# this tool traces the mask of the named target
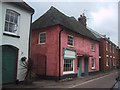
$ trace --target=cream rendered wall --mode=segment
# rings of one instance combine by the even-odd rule
[[[2,32],[3,34],[4,33],[4,29],[5,19],[6,9],[10,9],[15,11],[20,14],[19,29],[19,34],[17,34],[21,37],[19,38],[14,37],[3,35],[2,33],[2,43],[4,45],[12,45],[18,48],[19,48],[18,56],[18,60],[17,73],[17,79],[21,81],[24,80],[25,75],[24,72],[26,72],[26,69],[20,69],[23,68],[20,64],[21,62],[21,57],[22,57],[24,56],[28,58],[28,54],[29,38],[30,25],[31,17],[31,13],[18,7],[16,7],[12,5],[7,3],[3,3],[2,8],[2,13],[3,11],[2,16],[2,22],[3,20],[2,27]]]
[[[2,27],[1,29],[2,25],[2,4],[0,0],[0,46],[2,45],[2,34],[1,36],[2,32]],[[2,72],[2,48],[0,47],[0,72]],[[0,73],[0,84],[3,84],[2,83],[2,73]],[[0,89],[2,89],[1,85],[0,85]]]

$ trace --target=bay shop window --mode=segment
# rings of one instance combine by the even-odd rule
[[[64,59],[64,72],[71,71],[73,71],[73,61],[75,60],[69,59]]]
[[[74,63],[76,56],[76,51],[74,50],[66,49],[65,47],[64,52],[64,57],[63,61],[64,59],[63,64],[63,74],[67,74],[74,73],[74,65],[75,67]]]

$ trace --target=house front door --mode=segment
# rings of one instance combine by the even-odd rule
[[[84,59],[84,75],[88,75],[88,59],[90,58],[86,57]]]
[[[16,74],[17,70],[16,72],[17,65],[15,64],[17,64],[16,60],[17,62],[17,50],[16,50],[13,48],[9,46],[2,46],[2,84],[11,83],[16,81]]]
[[[82,58],[80,57],[78,57],[78,77],[82,75]]]

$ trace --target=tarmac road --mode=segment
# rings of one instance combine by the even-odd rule
[[[110,88],[115,84],[116,80],[115,79],[118,75],[118,73],[116,72],[109,74],[95,79],[91,80],[78,84],[71,87],[68,88]]]
[[[7,89],[8,90],[9,87],[10,89],[11,90],[22,90],[26,89],[29,90],[37,90],[52,89],[50,88],[57,90],[55,89],[59,90],[57,89],[62,90],[72,90],[70,89],[74,90],[76,89],[81,90],[86,89],[84,90],[92,88],[92,90],[95,88],[97,88],[94,90],[98,90],[98,88],[107,88],[107,90],[112,87],[115,83],[116,81],[115,79],[118,75],[118,71],[116,70],[112,70],[114,71],[106,72],[102,72],[92,75],[87,76],[80,78],[76,78],[71,80],[63,81],[58,81],[58,82],[51,80],[37,80],[33,82],[34,83],[29,85],[21,84],[16,85],[16,84],[5,85],[2,87],[6,88],[5,90]]]

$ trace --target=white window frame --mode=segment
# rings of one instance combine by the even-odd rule
[[[91,51],[93,51],[94,53],[95,49],[95,43],[91,43]]]
[[[112,62],[113,60],[113,66],[115,66],[115,59],[113,57]]]
[[[108,41],[106,41],[106,51],[108,51]]]
[[[106,57],[106,66],[109,66],[109,59],[110,58]]]
[[[46,44],[46,32],[40,32],[39,35],[39,40],[38,44]],[[43,43],[40,42],[40,36],[41,34],[45,34],[45,42]]]
[[[19,32],[19,21],[20,21],[19,19],[20,19],[20,14],[13,10],[10,9],[6,9],[6,15],[5,15],[5,25],[4,25],[4,33],[6,33],[6,34],[18,35]],[[10,24],[12,24],[13,26],[15,26],[14,28],[16,28],[16,31],[14,33],[12,29],[10,30]],[[10,16],[12,16],[13,17],[13,21],[10,21],[10,18],[11,18]],[[17,16],[17,22],[16,23],[14,22],[15,18]],[[9,20],[6,20],[7,15],[9,16]],[[6,31],[6,27],[9,29],[8,31]],[[8,23],[8,26],[6,26],[6,23]],[[8,12],[10,12],[9,14]],[[14,14],[12,15],[12,14]],[[15,15],[17,15],[15,16]],[[14,15],[14,16],[13,15]],[[11,28],[12,28],[12,27]],[[11,30],[12,30],[12,31]]]
[[[70,35],[68,35],[67,38],[67,45],[73,47],[74,47],[74,36]],[[72,37],[73,39],[73,45],[69,45],[68,42],[68,37]]]
[[[112,51],[111,48],[111,42],[110,45],[110,53]]]
[[[95,58],[91,58],[91,68],[94,69],[95,69],[96,63],[95,64],[96,59]],[[93,61],[92,63],[92,61],[94,60],[94,66],[92,66]]]
[[[113,54],[115,52],[114,49],[114,45],[113,48]]]
[[[109,55],[106,55],[106,57],[109,57]]]
[[[114,59],[115,67],[117,65],[116,60],[117,59]]]
[[[74,72],[75,63],[73,62],[76,61],[71,59],[73,63],[73,71],[64,71],[64,61],[65,59],[63,59],[63,74],[70,74],[74,73]],[[66,60],[67,60],[68,59],[66,59]]]

